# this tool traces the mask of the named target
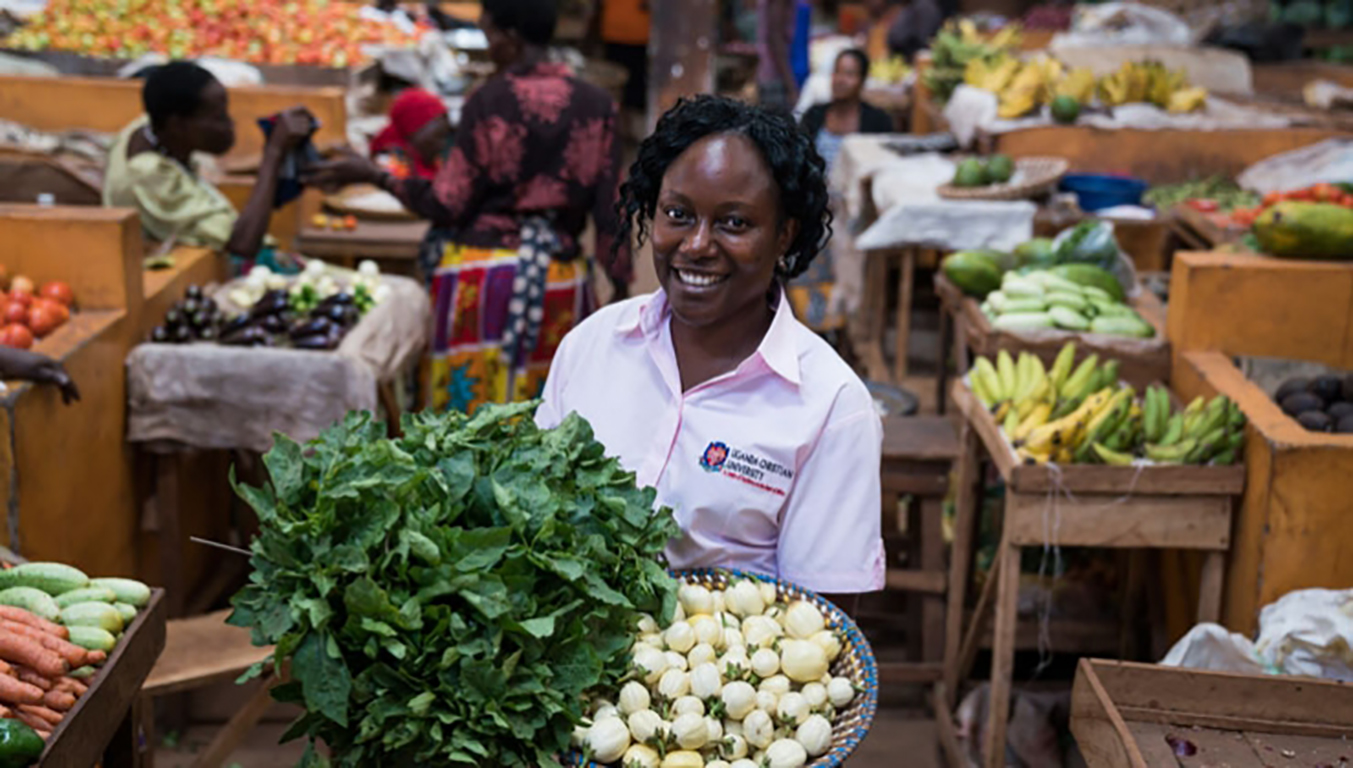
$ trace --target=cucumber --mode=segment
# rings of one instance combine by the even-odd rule
[[[1027,313],[1016,313],[1001,315],[992,324],[995,329],[1011,331],[1041,329],[1054,327],[1053,322],[1047,313],[1039,312],[1031,312]]]
[[[1060,305],[1054,305],[1048,313],[1052,320],[1058,327],[1071,331],[1084,331],[1090,328],[1091,322],[1082,315],[1074,310]]]
[[[1002,285],[1001,290],[1008,298],[1041,298],[1045,292],[1041,285],[1031,281],[1018,278],[1009,278]]]
[[[89,586],[90,578],[79,570],[71,566],[59,563],[46,562],[25,563],[5,571],[0,571],[0,588],[21,586],[39,589],[54,597],[71,591]]]
[[[84,666],[71,671],[67,676],[78,679],[84,679],[92,677],[97,674],[97,669],[91,666]]]
[[[994,291],[986,296],[986,301],[997,314],[1003,313],[1011,299],[1000,291]]]
[[[97,602],[114,603],[118,597],[111,590],[95,587],[88,587],[71,591],[58,596],[55,601],[57,606],[62,609],[83,602]]]
[[[1078,312],[1083,311],[1091,304],[1082,294],[1059,291],[1053,291],[1046,296],[1046,300],[1049,305],[1063,306]]]
[[[117,602],[113,605],[121,614],[124,621],[124,625],[130,625],[137,615],[138,611],[136,607],[126,603]]]
[[[1083,287],[1050,272],[1042,271],[1036,271],[1024,275],[1025,279],[1039,283],[1049,292],[1059,292],[1081,294]]]
[[[115,646],[117,641],[116,637],[105,629],[91,626],[73,626],[68,628],[70,636],[69,642],[87,650],[111,652]]]
[[[36,588],[19,586],[0,590],[0,605],[5,605],[21,608],[49,621],[56,621],[60,613],[60,608],[52,597],[45,592]]]
[[[59,619],[60,623],[68,627],[83,626],[99,627],[115,635],[123,630],[124,622],[121,613],[110,604],[99,602],[86,602],[76,604],[61,610]]]
[[[1115,297],[1108,292],[1096,286],[1084,285],[1079,287],[1083,294],[1089,298],[1093,299],[1097,298],[1106,301],[1116,301]]]
[[[149,603],[151,595],[151,589],[143,583],[131,579],[121,578],[97,578],[90,581],[90,586],[105,588],[111,590],[117,597],[117,601],[131,605],[137,608],[145,607]]]
[[[7,768],[11,766],[27,766],[35,763],[45,749],[46,744],[36,731],[19,720],[6,718],[0,721],[0,766]]]
[[[1007,301],[1006,307],[1000,314],[1025,313],[1037,313],[1045,311],[1047,305],[1042,298],[1015,298]]]
[[[1155,335],[1155,328],[1139,318],[1131,317],[1100,317],[1091,322],[1091,333],[1149,338]]]

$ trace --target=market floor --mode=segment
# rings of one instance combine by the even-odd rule
[[[933,720],[926,719],[926,714],[916,709],[880,709],[870,734],[850,761],[852,768],[891,768],[903,762],[910,768],[939,768]],[[268,722],[254,729],[245,743],[230,756],[226,763],[227,768],[294,768],[303,751],[303,744],[299,742],[280,746],[276,743],[288,724]],[[191,727],[179,740],[175,748],[160,747],[155,756],[155,765],[159,768],[190,768],[198,751],[202,750],[219,729],[219,725]]]

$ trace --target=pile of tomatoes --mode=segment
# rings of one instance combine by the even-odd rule
[[[25,276],[15,276],[9,283],[8,290],[0,293],[0,345],[22,349],[30,348],[35,340],[49,335],[70,320],[74,299],[73,291],[68,284],[58,281],[46,283],[38,290],[34,282]]]
[[[1291,201],[1329,203],[1353,209],[1353,185],[1321,183],[1296,191],[1281,193],[1271,193],[1265,196],[1259,205],[1249,208],[1236,208],[1230,212],[1230,219],[1236,226],[1249,228],[1265,210],[1279,203]]]

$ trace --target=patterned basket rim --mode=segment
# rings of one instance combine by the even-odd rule
[[[997,184],[971,188],[961,188],[947,183],[937,188],[937,193],[941,198],[955,200],[1013,200],[1024,199],[1035,196],[1053,187],[1069,169],[1070,163],[1066,159],[1057,157],[1028,157],[1015,160],[1016,168],[1031,177],[1018,184]]]
[[[843,728],[840,723],[833,723],[832,746],[826,753],[806,764],[805,768],[838,768],[844,764],[867,735],[873,724],[878,706],[878,668],[872,647],[853,619],[837,606],[814,591],[768,575],[738,569],[716,567],[678,570],[669,569],[669,573],[679,581],[688,582],[710,577],[723,577],[728,580],[747,579],[775,584],[778,592],[789,591],[795,597],[813,602],[826,613],[827,624],[834,627],[846,637],[842,658],[849,654],[854,655],[860,665],[853,682],[861,691],[849,706],[847,719],[854,723]],[[583,763],[580,752],[572,751],[564,756],[564,764],[581,768],[608,768],[608,765],[590,761]]]

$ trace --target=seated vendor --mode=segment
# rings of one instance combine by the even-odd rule
[[[775,576],[836,598],[848,611],[854,595],[882,588],[885,572],[880,510],[881,422],[868,389],[833,349],[794,318],[784,291],[784,283],[806,271],[830,233],[825,169],[807,134],[796,129],[789,117],[719,97],[699,96],[680,102],[659,121],[655,133],[644,141],[622,189],[620,243],[629,242],[630,226],[637,224],[640,240],[649,239],[660,290],[599,310],[565,337],[553,361],[536,422],[552,428],[574,411],[590,422],[599,441],[645,486],[656,486],[658,502],[674,509],[682,532],[667,548],[672,568],[731,567]]]
[[[105,206],[137,208],[145,231],[152,239],[207,247],[250,261],[271,250],[265,244],[281,169],[287,154],[311,136],[316,126],[313,116],[302,106],[281,113],[265,147],[255,185],[242,212],[237,212],[228,199],[198,172],[193,153],[221,156],[232,149],[236,131],[228,111],[228,95],[224,86],[206,70],[191,62],[169,62],[151,73],[143,86],[143,102],[146,113],[120,132],[109,156],[103,196]]]
[[[376,136],[370,147],[370,156],[398,179],[413,177],[430,181],[435,178],[437,170],[452,145],[454,134],[445,104],[434,94],[421,88],[407,88],[394,99],[389,111],[390,124]]]

